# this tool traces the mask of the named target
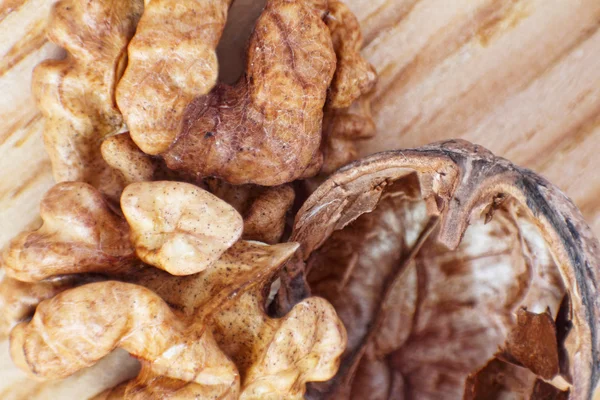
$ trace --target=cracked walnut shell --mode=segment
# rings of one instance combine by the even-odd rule
[[[417,149],[382,152],[351,164],[334,173],[311,195],[298,212],[291,240],[301,243],[300,256],[287,264],[278,303],[282,310],[309,292],[327,299],[334,305],[348,332],[348,344],[337,376],[329,382],[310,384],[307,398],[431,399],[544,398],[591,399],[597,391],[600,374],[600,299],[597,288],[600,271],[600,249],[597,241],[570,200],[544,179],[488,152],[484,148],[462,141],[448,141]]]

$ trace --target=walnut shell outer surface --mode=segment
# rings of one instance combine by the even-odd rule
[[[600,376],[600,336],[598,332],[600,313],[600,303],[597,286],[600,263],[599,245],[577,209],[561,191],[541,177],[526,169],[515,166],[506,160],[495,156],[482,147],[460,140],[450,140],[415,149],[382,152],[345,166],[327,179],[306,201],[297,214],[291,240],[301,243],[300,256],[306,265],[299,261],[288,263],[282,282],[284,287],[280,296],[280,307],[286,308],[286,301],[294,302],[296,297],[302,297],[310,290],[306,281],[313,254],[326,247],[331,237],[377,208],[389,187],[397,180],[415,173],[419,180],[420,191],[430,219],[436,224],[434,241],[449,249],[458,249],[469,225],[483,219],[486,223],[494,219],[494,212],[502,209],[503,203],[508,202],[519,209],[519,217],[539,231],[562,280],[557,286],[564,285],[569,305],[553,310],[554,314],[566,313],[569,327],[560,344],[562,376],[567,383],[563,389],[569,389],[569,399],[590,399],[594,397]],[[356,359],[343,359],[339,374],[327,385],[309,393],[310,398],[360,398],[346,392],[361,371],[356,358],[368,358],[369,346],[363,342],[373,341],[377,334],[363,336],[362,347],[350,355]],[[385,317],[374,316],[370,323],[378,326]],[[352,344],[352,329],[347,326],[350,348]],[[344,311],[336,307],[343,319]],[[406,387],[398,393],[405,393]]]

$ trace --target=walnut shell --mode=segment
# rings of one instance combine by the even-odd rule
[[[309,197],[297,214],[291,240],[301,243],[299,258],[287,264],[278,305],[284,309],[310,291],[331,301],[347,329],[348,343],[338,375],[330,382],[311,385],[308,398],[402,399],[491,398],[480,390],[492,387],[484,382],[502,382],[504,391],[520,398],[535,398],[550,393],[575,399],[592,398],[600,377],[600,300],[597,287],[600,259],[599,245],[570,199],[534,172],[518,167],[479,146],[463,141],[447,141],[416,149],[382,152],[348,165],[331,176]]]

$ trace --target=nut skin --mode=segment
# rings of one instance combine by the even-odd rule
[[[129,229],[125,221],[113,211],[110,205],[100,192],[88,184],[77,182],[64,182],[54,186],[44,197],[40,206],[40,214],[44,224],[37,230],[22,233],[13,239],[2,255],[7,276],[25,282],[36,282],[44,279],[67,274],[109,272],[114,273],[128,271],[135,256],[130,243]]]
[[[328,96],[328,105],[333,108],[338,109],[348,108],[360,97],[374,88],[377,78],[375,68],[366,61],[360,54],[363,41],[359,23],[356,17],[344,3],[336,0],[329,0],[326,22],[331,34],[337,60],[337,65],[334,77],[331,83]]]
[[[308,382],[326,381],[336,374],[346,343],[346,332],[332,305],[322,298],[305,298],[279,319],[266,314],[267,294],[276,275],[298,247],[294,242],[270,246],[243,238],[275,244],[280,241],[295,194],[289,182],[317,174],[323,162],[321,143],[324,105],[348,107],[373,81],[373,70],[359,55],[361,41],[357,21],[341,3],[325,1],[270,0],[251,38],[246,75],[233,87],[217,85],[216,49],[231,0],[189,1],[156,0],[119,2],[60,0],[54,9],[49,36],[69,52],[65,60],[44,62],[35,70],[34,91],[46,120],[45,140],[59,184],[42,201],[42,228],[19,235],[4,254],[6,275],[0,284],[0,301],[20,296],[1,327],[11,331],[11,354],[16,364],[37,379],[61,379],[93,364],[119,346],[140,360],[143,368],[136,378],[99,394],[97,399],[120,398],[303,398]],[[199,177],[214,176],[235,184],[248,184],[251,201],[245,206],[244,219],[230,206],[193,184],[151,180],[180,179],[203,185]],[[324,23],[327,15],[338,15],[349,28]],[[98,35],[110,37],[110,43],[98,42]],[[333,82],[337,62],[341,69]]]
[[[215,49],[226,19],[228,1],[207,2],[205,13],[214,22],[197,29],[181,29],[180,25],[157,25],[166,10],[170,10],[170,2],[154,0],[148,4],[129,49],[129,64],[117,89],[117,102],[124,115],[134,141],[145,153],[162,156],[169,167],[195,177],[214,176],[233,184],[251,183],[269,186],[279,185],[315,172],[314,162],[321,157],[320,150],[323,108],[336,65],[336,59],[330,34],[323,20],[328,3],[324,1],[305,2],[284,0],[270,0],[258,21],[248,47],[247,73],[235,86],[215,85],[217,69]],[[349,43],[344,47],[345,30],[336,28],[343,71],[337,79],[333,91],[336,104],[350,104],[357,90],[362,91],[373,81],[374,71],[363,72],[359,69],[368,66],[358,54],[354,37],[349,35]],[[177,7],[188,10],[180,16],[189,26],[198,14],[196,1],[187,1]],[[177,54],[177,58],[154,50],[162,44],[174,41],[180,43],[177,48],[166,47]],[[192,68],[200,53],[208,61],[197,68]],[[354,16],[349,21],[354,23],[348,30],[360,32]],[[334,1],[332,11],[343,8]],[[164,104],[169,104],[169,111],[164,113]],[[159,29],[164,35],[155,35]],[[181,52],[181,46],[190,51]]]
[[[600,334],[600,306],[596,288],[600,271],[599,245],[572,202],[555,187],[529,170],[520,168],[480,147],[464,141],[453,140],[434,144],[417,149],[392,151],[376,154],[342,168],[323,183],[308,199],[297,214],[291,240],[301,243],[300,258],[309,261],[314,253],[327,244],[333,232],[342,230],[362,215],[376,209],[388,187],[401,178],[416,173],[419,179],[421,195],[427,207],[427,217],[436,221],[437,227],[431,240],[450,251],[460,247],[469,223],[481,223],[500,218],[517,218],[519,230],[528,229],[538,232],[536,241],[543,244],[542,250],[548,252],[560,281],[549,283],[557,286],[556,301],[552,311],[554,317],[561,299],[560,287],[564,287],[570,301],[568,322],[571,328],[560,344],[567,361],[561,364],[560,377],[570,390],[568,398],[583,399],[593,398],[600,376]],[[287,264],[282,283],[281,309],[311,292],[306,283],[303,263]],[[504,210],[502,215],[494,216],[495,209]],[[517,213],[515,217],[505,213],[512,209]],[[335,380],[342,383],[347,378],[338,376]],[[519,301],[528,301],[526,297]]]
[[[81,369],[92,365],[115,348],[122,347],[143,361],[140,376],[147,382],[131,382],[128,389],[135,393],[140,391],[147,396],[161,393],[162,385],[167,386],[164,390],[168,393],[173,391],[164,382],[171,380],[180,382],[176,391],[182,398],[207,397],[229,393],[229,397],[234,399],[239,387],[239,377],[235,366],[219,349],[209,331],[192,325],[177,317],[161,298],[147,288],[126,283],[109,281],[89,284],[63,292],[51,299],[40,303],[31,322],[25,322],[16,326],[11,333],[11,356],[15,364],[35,377],[49,379],[63,378]],[[164,381],[151,386],[146,383],[161,377]],[[177,368],[172,365],[174,359],[178,361]],[[87,316],[82,321],[81,315]]]
[[[258,20],[248,47],[247,73],[235,86],[218,85],[206,96],[197,97],[187,106],[181,130],[170,148],[162,154],[169,168],[180,170],[192,175],[217,177],[233,184],[252,183],[267,186],[273,186],[292,181],[304,175],[314,159],[319,157],[323,112],[327,91],[335,71],[336,61],[329,30],[314,7],[299,1],[270,0]]]
[[[358,98],[350,107],[342,109],[337,109],[330,107],[326,108],[323,124],[323,139],[321,147],[324,160],[320,171],[320,175],[325,177],[334,172],[341,167],[358,158],[358,145],[359,141],[374,137],[376,133],[376,128],[371,114],[370,103],[370,94],[368,93]]]
[[[63,0],[56,5],[50,32],[51,39],[64,46],[71,55],[64,60],[43,62],[35,71],[34,91],[47,123],[45,138],[57,181],[82,181],[92,184],[113,199],[117,199],[126,184],[152,178],[157,166],[155,160],[141,155],[136,147],[124,141],[122,136],[110,137],[100,151],[102,140],[122,128],[124,120],[135,144],[147,155],[160,155],[177,176],[193,181],[206,176],[215,176],[233,184],[251,183],[267,186],[275,186],[316,175],[324,162],[323,172],[328,173],[357,156],[353,140],[373,135],[374,128],[365,94],[373,88],[376,78],[375,70],[360,55],[362,37],[357,19],[343,3],[336,1],[270,0],[258,21],[248,47],[247,72],[235,86],[217,84],[218,65],[215,50],[223,30],[231,0],[212,0],[207,2],[162,0],[125,2],[115,8],[103,0],[89,9],[80,0]],[[92,21],[96,31],[104,31],[115,40],[107,49],[98,44],[86,21]],[[134,168],[132,158],[141,165]],[[327,120],[323,124],[324,106]],[[359,106],[352,105],[359,98]]]
[[[153,0],[147,2],[137,30],[128,47],[128,64],[124,74],[117,87],[116,101],[130,130],[132,139],[145,153],[155,155],[167,150],[178,135],[187,106],[195,98],[209,92],[215,86],[218,70],[217,57],[215,51],[226,21],[230,0],[211,0],[207,1],[189,0]]]
[[[143,261],[166,271],[173,275],[187,275],[197,273],[209,267],[232,245],[241,237],[243,228],[243,219],[233,207],[206,191],[188,183],[159,181],[157,182],[143,182],[131,184],[125,189],[121,198],[121,207],[131,229],[131,239],[137,255]]]
[[[143,0],[115,2],[104,0],[90,2],[79,0],[61,0],[54,5],[48,31],[48,39],[67,50],[67,56],[61,60],[46,60],[34,69],[32,86],[33,94],[39,108],[45,118],[44,142],[52,164],[54,177],[57,182],[70,181],[80,181],[92,184],[111,197],[118,197],[123,186],[121,178],[110,169],[100,155],[100,143],[106,136],[119,130],[122,124],[122,117],[114,102],[114,88],[122,73],[125,63],[125,50],[143,10]]]
[[[324,160],[321,170],[321,175],[328,175],[347,163],[356,159],[358,155],[357,145],[356,141],[374,137],[376,129],[371,113],[369,93],[373,91],[377,78],[376,69],[361,56],[360,51],[363,44],[363,39],[357,18],[343,2],[331,0],[328,3],[328,14],[326,18],[326,22],[330,31],[337,61],[336,71],[329,90],[323,123],[323,139],[321,147],[324,156]]]
[[[123,181],[127,184],[155,180],[154,178],[157,171],[157,163],[149,156],[141,151],[132,140],[129,134],[127,132],[120,134],[111,136],[102,142],[101,149],[101,153],[103,158],[108,165],[120,173]]]
[[[295,199],[295,192],[292,186],[288,184],[272,187],[264,187],[256,185],[231,185],[215,178],[206,180],[209,191],[233,206],[244,217],[244,225],[243,240],[254,240],[270,244],[276,244],[281,240],[286,224],[286,219]]]
[[[227,398],[251,399],[267,395],[276,398],[302,399],[306,382],[327,380],[336,373],[346,341],[345,330],[330,304],[319,298],[308,298],[299,303],[282,319],[269,318],[264,311],[265,290],[281,266],[297,250],[297,244],[289,243],[270,246],[255,242],[240,241],[228,250],[212,267],[198,274],[177,277],[155,268],[140,268],[117,278],[131,282],[110,281],[93,283],[65,291],[39,304],[32,320],[18,325],[11,333],[11,355],[18,366],[39,379],[62,378],[94,363],[116,347],[123,347],[142,361],[142,370],[136,378],[101,394],[98,398],[143,398],[149,396],[187,398],[208,398],[217,395]]]
[[[92,365],[117,347],[125,349],[141,361],[143,369],[136,378],[99,394],[99,398],[246,398],[250,399],[268,395],[278,398],[303,398],[307,382],[328,380],[336,373],[346,342],[345,330],[331,304],[320,298],[306,298],[280,319],[272,318],[265,313],[266,296],[277,272],[299,247],[294,242],[270,246],[263,243],[238,240],[242,234],[242,218],[233,207],[206,191],[186,182],[136,182],[126,188],[122,197],[123,216],[111,210],[99,192],[88,184],[68,182],[54,186],[42,203],[43,226],[39,230],[22,234],[8,249],[6,271],[32,283],[24,284],[6,277],[0,286],[0,301],[22,291],[23,285],[34,297],[5,318],[10,334],[12,358],[19,367],[38,379],[61,379]],[[267,188],[265,201],[280,194],[280,188]],[[38,281],[45,278],[70,273],[53,284]],[[193,251],[183,245],[169,246],[173,238],[193,245]],[[122,263],[115,263],[115,248],[125,253]],[[17,323],[35,310],[31,321]],[[135,254],[157,267],[143,264]],[[185,269],[190,264],[195,270]]]
[[[5,340],[15,325],[33,315],[38,304],[42,301],[51,298],[67,289],[87,283],[96,279],[92,276],[69,276],[37,282],[23,282],[4,275],[0,283],[0,309],[2,309],[2,314],[0,317],[0,340]]]
[[[154,269],[152,275],[143,274],[131,277],[137,282],[153,290],[174,307],[209,325],[219,346],[238,368],[242,379],[240,399],[263,397],[302,399],[308,381],[326,381],[334,375],[339,365],[339,358],[346,344],[346,331],[329,303],[319,298],[307,298],[295,305],[288,314],[277,319],[267,316],[264,307],[267,289],[276,274],[297,249],[297,243],[287,243],[269,246],[256,242],[240,241],[226,252],[213,267],[200,274],[182,277],[167,276],[163,271]]]
[[[295,194],[293,188],[289,185],[280,185],[282,186],[268,188],[258,196],[250,206],[244,217],[244,232],[243,237],[248,240],[256,240],[270,244],[274,244],[280,241],[285,229],[286,217],[292,206],[295,198]]]

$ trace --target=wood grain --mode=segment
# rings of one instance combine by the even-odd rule
[[[364,53],[377,68],[381,78],[373,98],[373,109],[379,135],[363,147],[363,154],[387,149],[413,147],[447,138],[460,137],[483,145],[495,153],[540,173],[563,189],[578,205],[596,233],[600,235],[600,184],[600,161],[595,156],[600,146],[600,3],[596,0],[458,0],[349,0],[348,4],[361,20],[365,39]],[[0,231],[0,245],[4,245],[14,234],[35,221],[38,201],[51,184],[51,175],[41,140],[43,126],[29,92],[31,70],[42,59],[61,56],[61,51],[46,41],[42,32],[52,1],[36,0],[22,1],[10,0],[0,5],[0,35],[5,38],[0,45],[0,87],[3,122],[0,130],[0,215],[4,227]],[[230,39],[220,49],[240,49],[246,36],[233,34],[236,24],[247,26],[257,13],[239,11],[248,7],[248,0],[241,0],[233,11],[237,24],[229,23],[226,33]],[[239,73],[240,51],[233,60],[222,68],[231,82]]]
[[[600,236],[600,160],[596,155],[600,149],[600,2],[593,0],[566,2],[559,0],[459,0],[448,2],[441,0],[351,1],[350,5],[361,18],[367,42],[364,53],[380,72],[380,82],[372,100],[379,136],[365,145],[364,154],[392,148],[413,147],[453,137],[460,137],[485,146],[495,153],[540,173],[567,193],[579,207],[596,234]]]
[[[388,149],[413,147],[449,138],[463,138],[483,145],[495,153],[540,173],[564,190],[580,208],[596,235],[600,235],[600,28],[600,2],[594,0],[346,0],[360,19],[365,37],[364,53],[377,68],[381,78],[373,98],[373,109],[379,135],[362,147],[363,154]],[[0,246],[4,246],[17,233],[38,223],[38,203],[52,183],[50,165],[42,145],[43,122],[30,95],[31,71],[42,59],[63,57],[62,51],[46,41],[43,30],[53,0],[5,0],[0,3],[0,107],[2,118],[0,131]],[[257,3],[250,0],[239,0],[232,11],[237,21],[225,29],[230,41],[220,46],[221,52],[237,51],[234,61],[221,68],[230,83],[240,74],[241,46],[248,34],[231,34],[240,26],[249,26],[256,14]],[[0,386],[0,392],[11,382],[26,382],[24,376],[11,372],[10,362],[3,349],[0,373],[9,380]],[[24,394],[10,398],[43,398],[49,394],[44,387],[28,383]],[[244,10],[251,4],[253,11]]]

